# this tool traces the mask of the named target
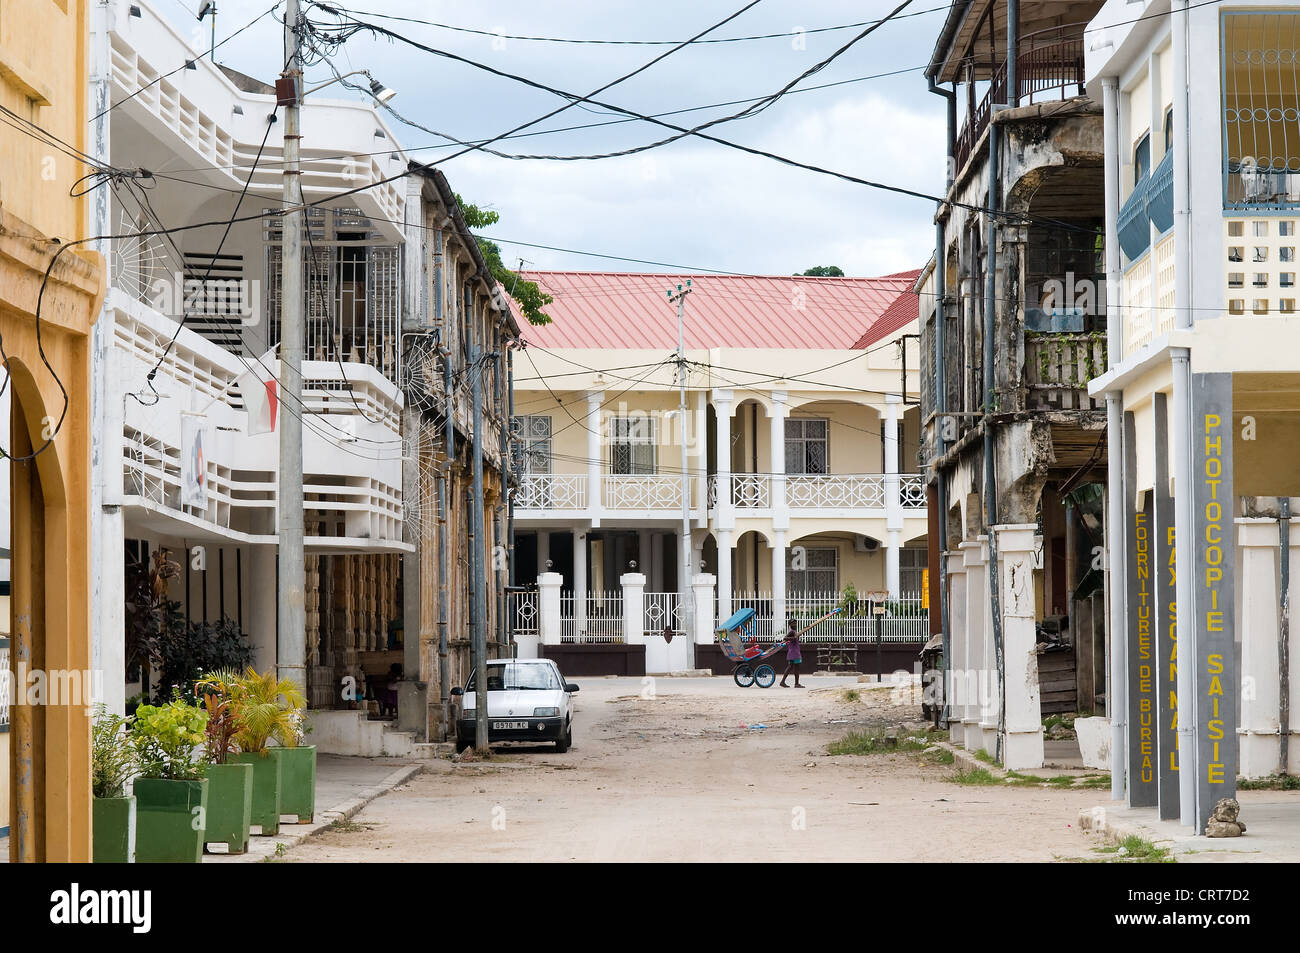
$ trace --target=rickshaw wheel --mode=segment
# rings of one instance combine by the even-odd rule
[[[754,674],[748,665],[738,665],[733,672],[733,679],[738,686],[744,688],[750,687],[754,682]]]
[[[775,682],[776,678],[776,674],[771,665],[763,664],[757,668],[754,674],[755,680],[757,684],[760,688],[770,688]]]

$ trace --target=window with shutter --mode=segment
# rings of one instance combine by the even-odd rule
[[[657,419],[650,415],[611,416],[611,473],[623,475],[650,475],[656,473]]]

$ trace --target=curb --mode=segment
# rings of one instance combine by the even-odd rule
[[[310,824],[284,824],[277,835],[251,835],[247,852],[239,855],[217,854],[203,854],[202,862],[231,863],[260,862],[267,858],[276,856],[278,845],[283,845],[287,851],[311,838],[337,821],[350,819],[370,803],[416,775],[425,772],[424,764],[408,764],[395,769],[377,783],[351,799],[333,807],[317,812],[315,820]]]

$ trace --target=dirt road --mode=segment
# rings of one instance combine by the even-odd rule
[[[899,703],[889,690],[862,691],[858,701],[846,699],[844,690],[860,688],[853,679],[813,677],[809,689],[739,689],[725,679],[656,679],[647,698],[640,679],[581,679],[573,749],[561,756],[547,748],[501,749],[493,761],[471,765],[443,762],[372,804],[339,830],[330,830],[289,852],[289,861],[447,861],[471,858],[506,861],[827,861],[1040,861],[1089,855],[1090,841],[1071,827],[1079,811],[1098,802],[1096,791],[961,785],[949,781],[955,769],[908,753],[831,757],[824,746],[854,728],[919,723],[920,708]]]

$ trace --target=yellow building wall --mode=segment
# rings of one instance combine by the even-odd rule
[[[0,5],[0,103],[21,118],[37,124],[58,139],[84,151],[87,147],[87,71],[89,34],[87,16],[89,0],[8,0]],[[86,222],[82,202],[68,196],[73,183],[85,173],[82,165],[59,149],[45,144],[5,124],[0,127],[0,206],[46,235],[66,240],[85,237]]]

